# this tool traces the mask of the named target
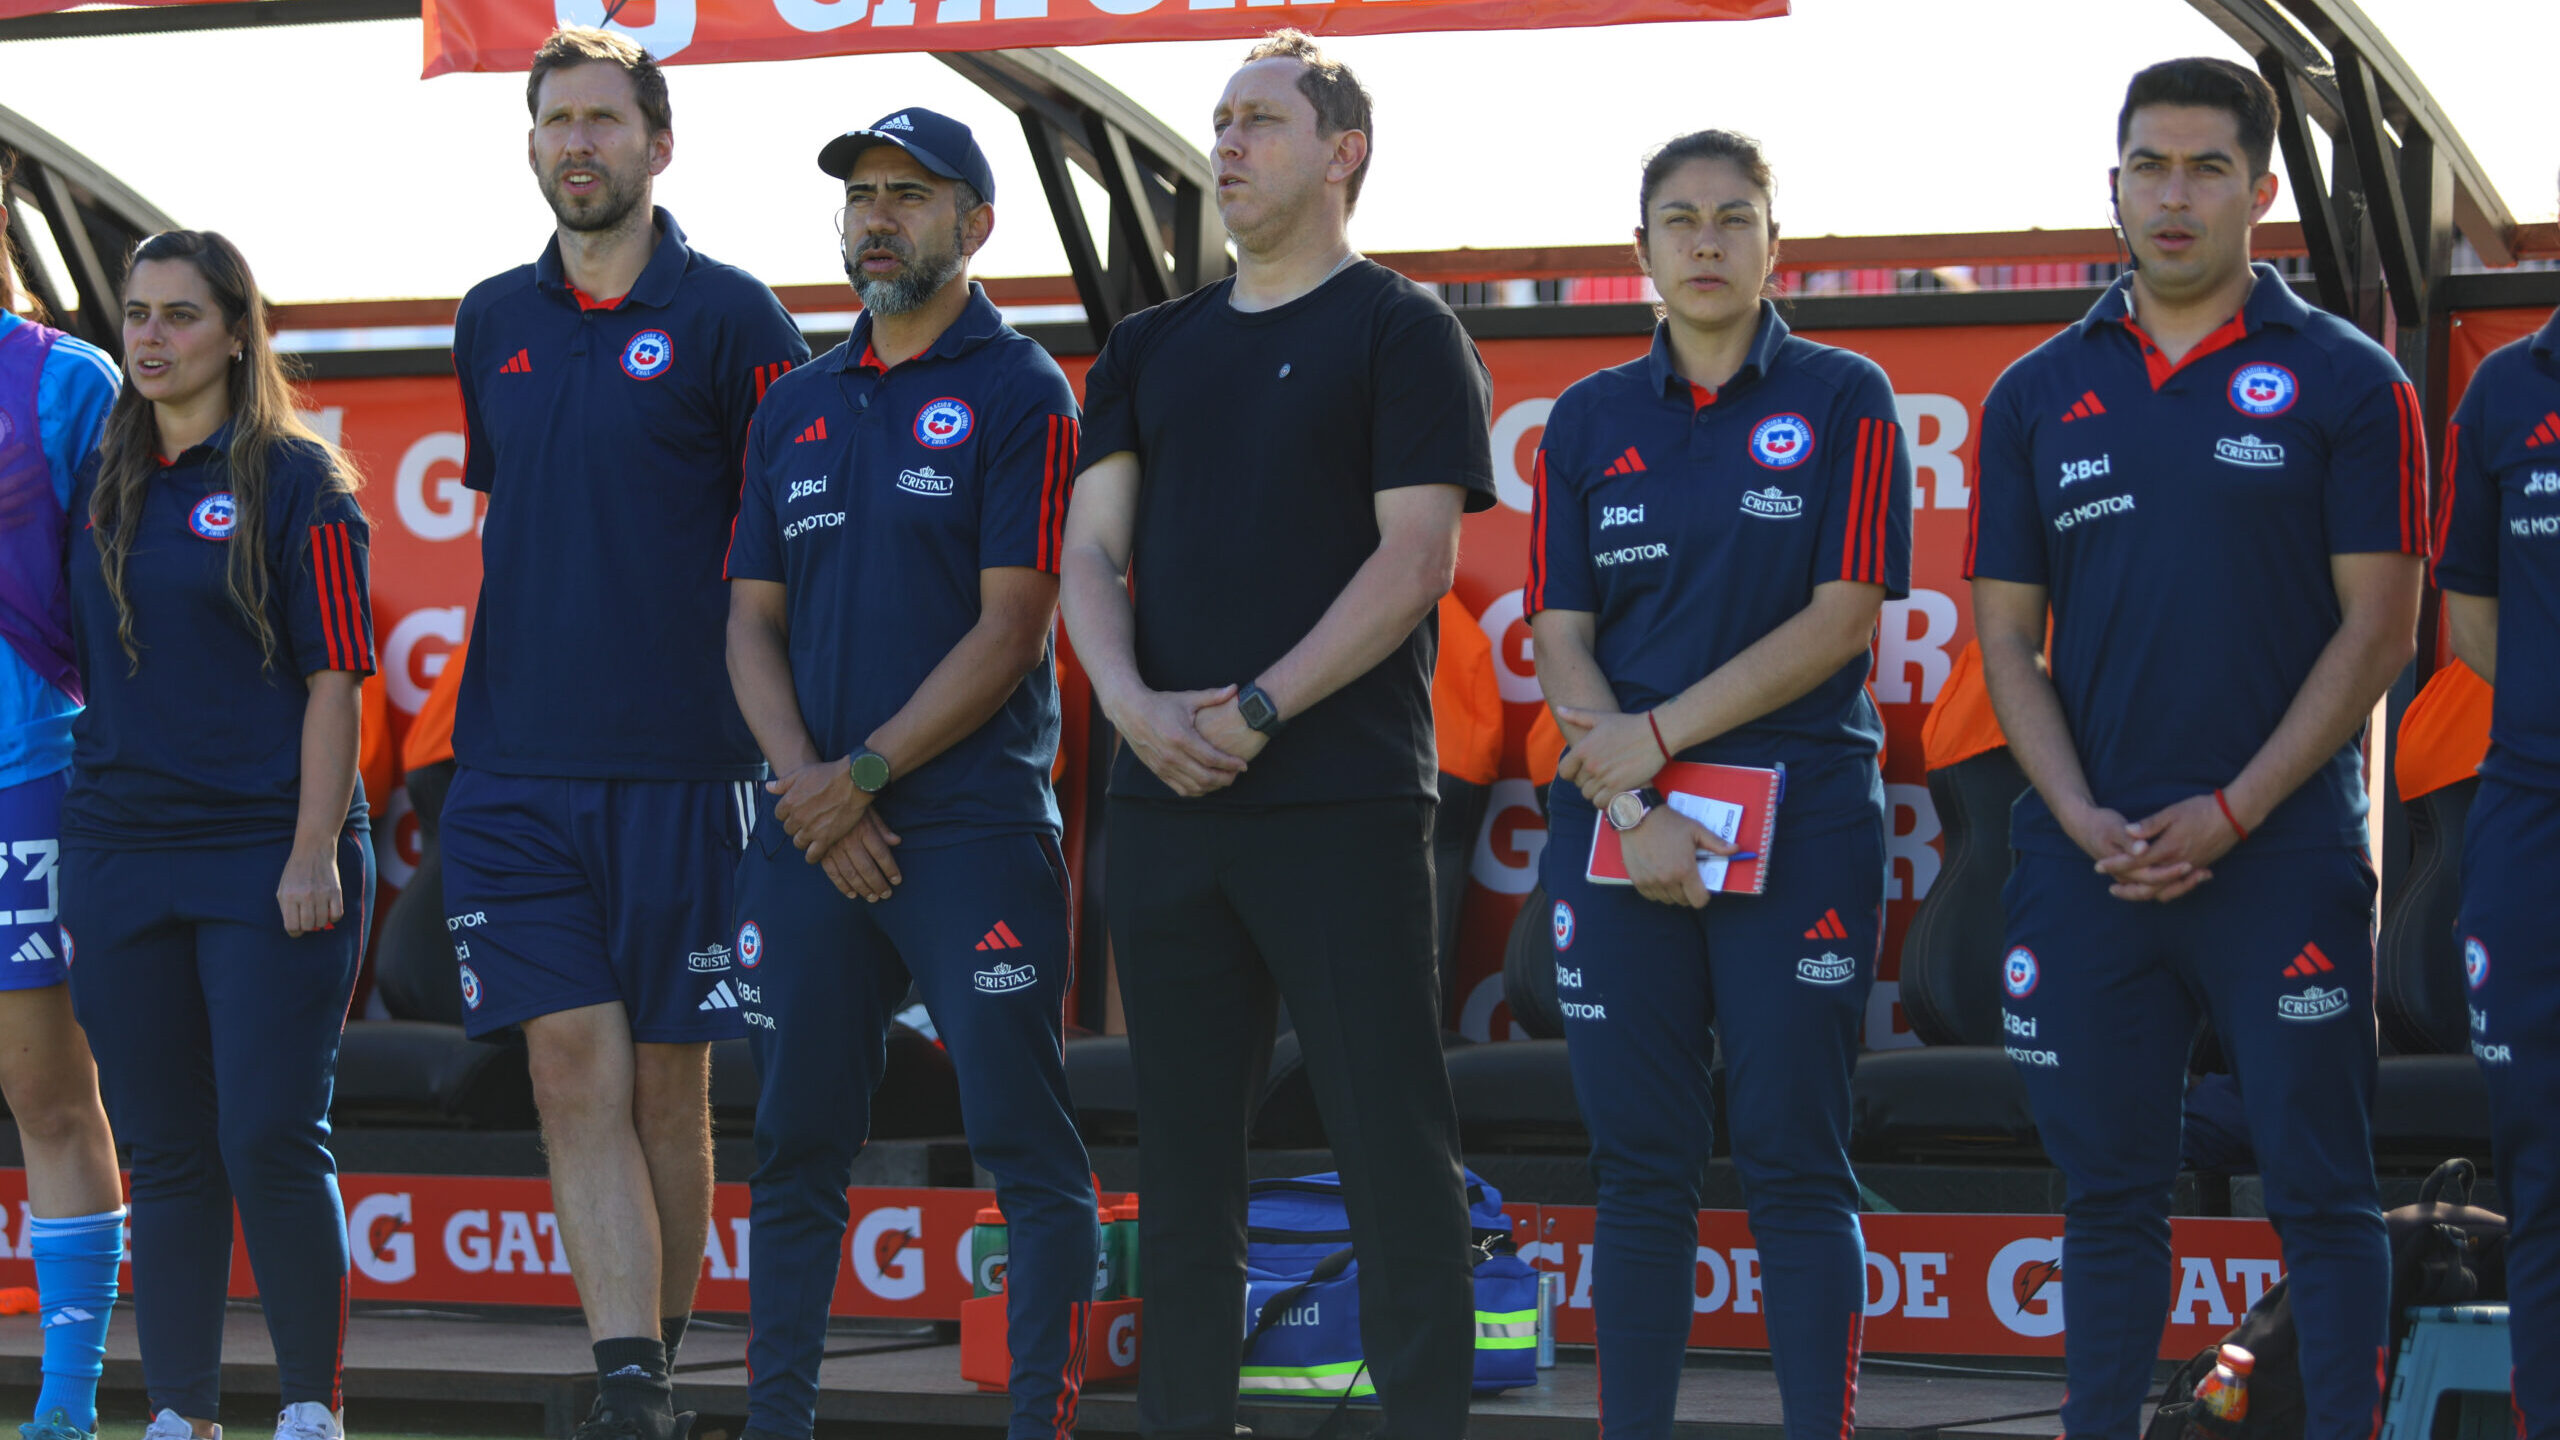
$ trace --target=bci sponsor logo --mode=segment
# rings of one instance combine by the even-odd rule
[[[2104,454],[2093,459],[2065,460],[2058,462],[2060,474],[2059,488],[2067,488],[2075,484],[2108,477],[2112,472],[2111,454]]]
[[[1602,507],[1600,529],[1606,529],[1618,526],[1644,523],[1646,516],[1645,505],[1621,506],[1612,505]]]
[[[825,494],[829,477],[822,475],[815,478],[792,482],[785,497],[785,504],[796,503],[802,499]]]

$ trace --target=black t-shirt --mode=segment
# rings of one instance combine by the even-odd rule
[[[1142,466],[1132,559],[1138,670],[1149,687],[1167,692],[1246,684],[1305,638],[1379,544],[1374,494],[1411,485],[1462,486],[1469,511],[1493,504],[1489,372],[1455,316],[1431,291],[1361,259],[1296,301],[1252,314],[1231,306],[1232,279],[1131,317],[1117,327],[1088,375],[1083,464],[1129,450]],[[1236,783],[1198,802],[1222,808],[1436,795],[1430,680],[1436,656],[1436,617],[1427,615],[1403,644],[1369,672],[1295,716]],[[1173,793],[1124,746],[1110,784],[1114,796],[1163,800]]]

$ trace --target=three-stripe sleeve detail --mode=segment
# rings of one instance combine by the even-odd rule
[[[344,521],[309,526],[310,562],[328,669],[367,672],[373,668],[368,599],[356,561],[354,542]]]
[[[1887,563],[1891,491],[1899,427],[1891,422],[1861,417],[1858,424],[1839,580],[1882,585],[1888,583]]]
[[[1047,417],[1047,431],[1041,484],[1039,529],[1035,550],[1035,565],[1041,572],[1058,573],[1063,546],[1063,535],[1080,449],[1080,421],[1074,416],[1054,414]]]

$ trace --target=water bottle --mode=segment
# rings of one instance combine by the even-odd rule
[[[2254,1366],[2254,1357],[2250,1351],[2238,1345],[2220,1345],[2217,1365],[2196,1387],[2193,1398],[2204,1412],[2222,1421],[2236,1424],[2246,1417],[2248,1406],[2247,1383]]]
[[[1009,1246],[1008,1227],[1000,1208],[991,1206],[978,1211],[971,1234],[971,1273],[973,1298],[1003,1293]]]

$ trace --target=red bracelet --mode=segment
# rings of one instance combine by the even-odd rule
[[[2226,820],[2234,830],[2239,840],[2245,841],[2248,837],[2248,831],[2240,823],[2231,809],[2221,789],[2217,789],[2212,793]]]
[[[1663,738],[1658,722],[1653,712],[1647,711],[1646,718],[1666,763],[1673,758]]]

